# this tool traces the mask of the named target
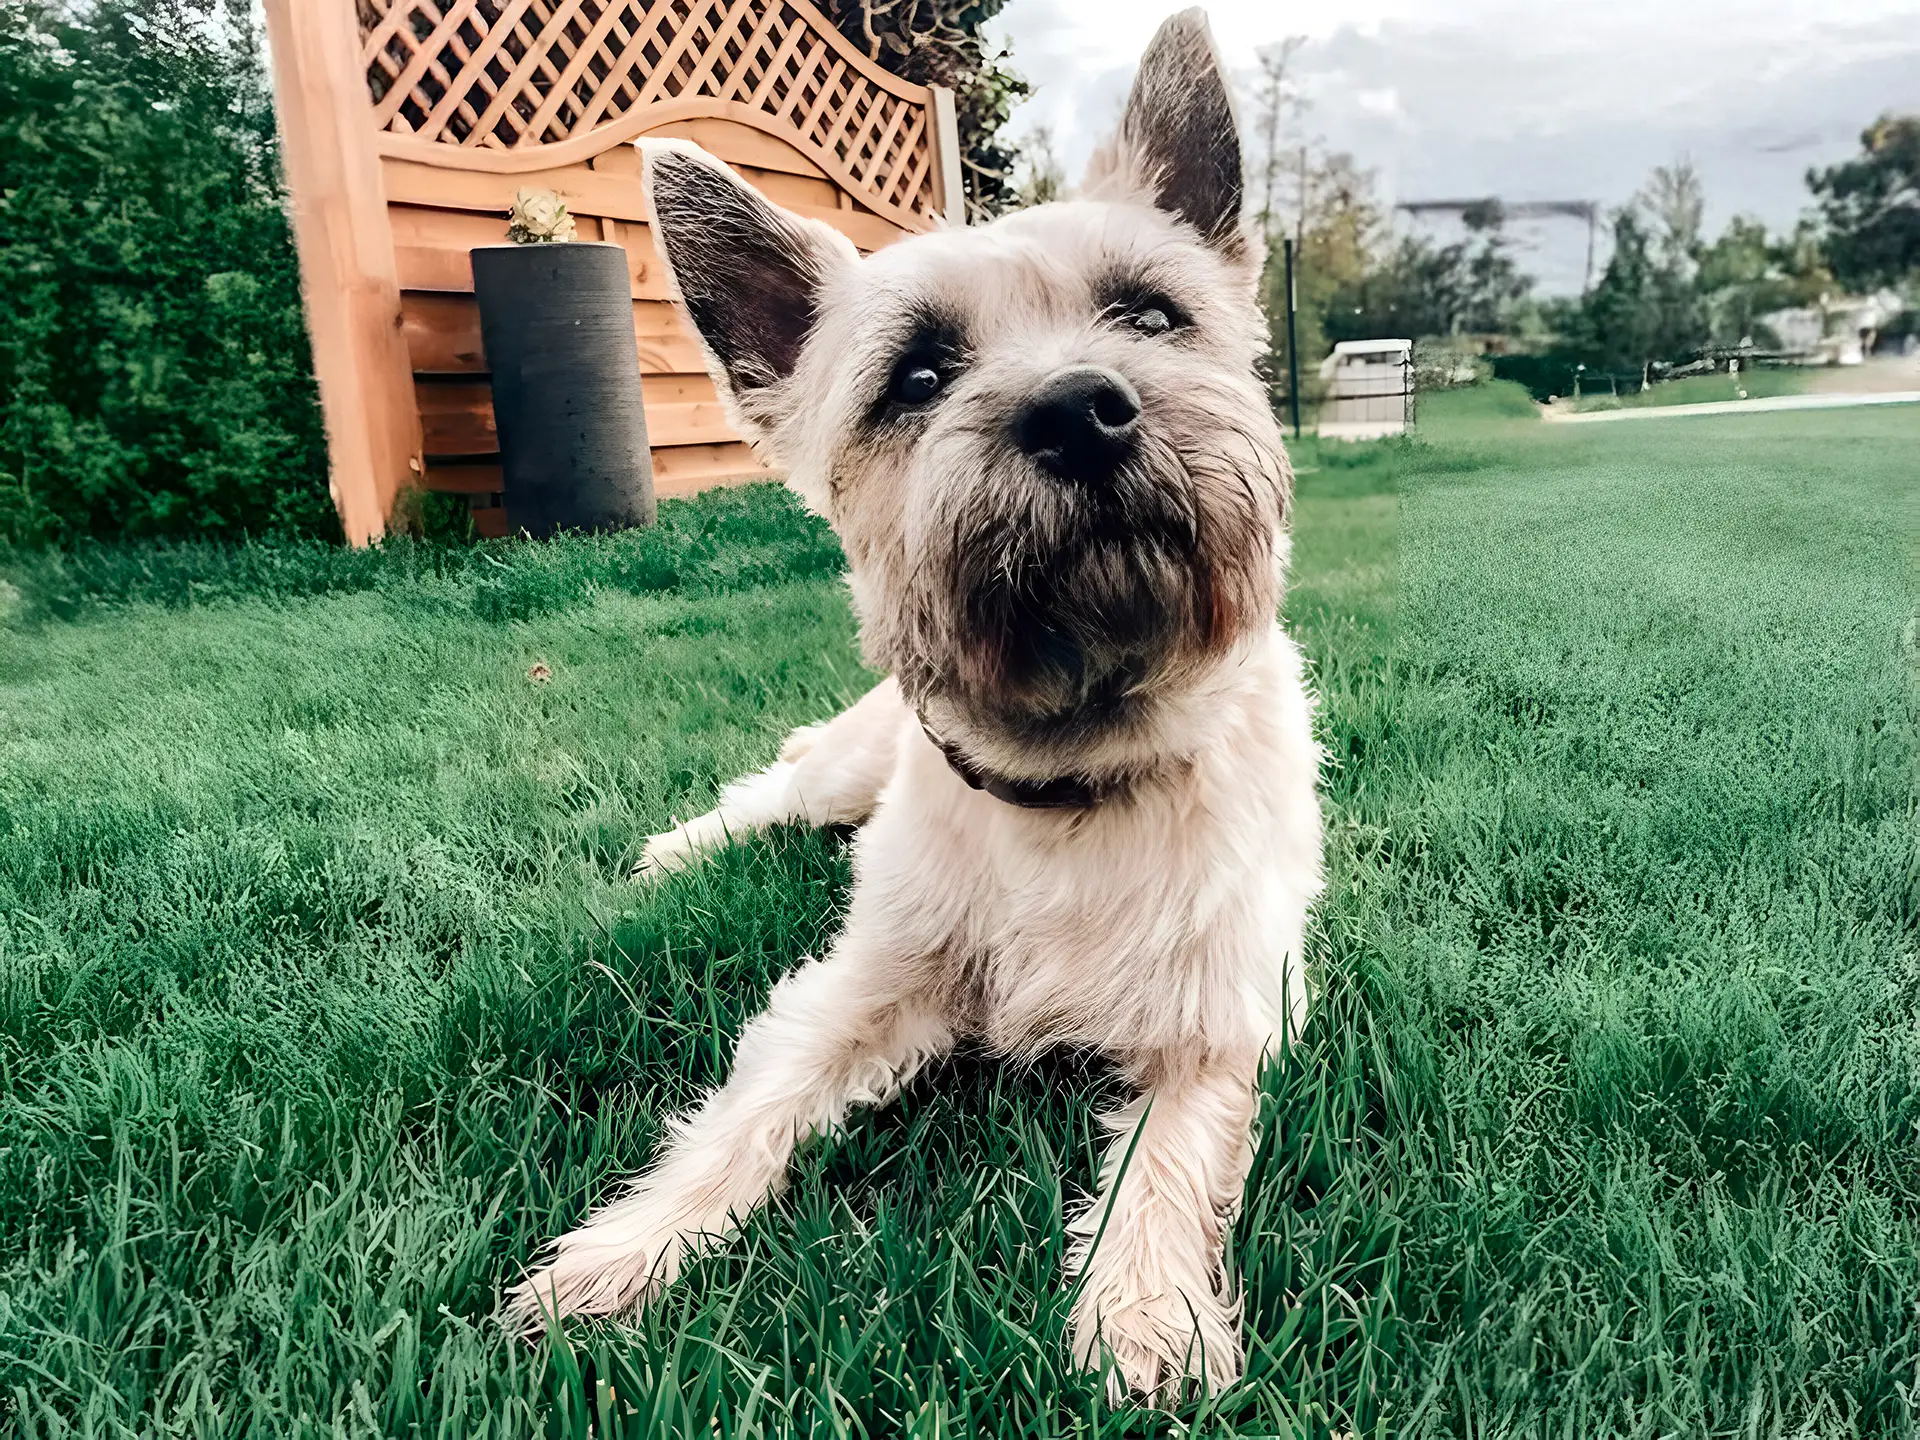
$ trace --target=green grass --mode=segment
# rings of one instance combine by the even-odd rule
[[[1324,707],[1333,884],[1318,921],[1324,1001],[1305,1041],[1273,1068],[1266,1128],[1236,1249],[1248,1285],[1249,1381],[1178,1419],[1109,1410],[1063,1360],[1059,1216],[1091,1178],[1107,1081],[1084,1056],[1013,1069],[965,1054],[800,1163],[794,1190],[633,1326],[574,1326],[562,1344],[510,1344],[489,1317],[531,1251],[650,1154],[661,1118],[724,1073],[732,1038],[778,974],[830,936],[848,877],[841,841],[782,832],[649,892],[623,881],[645,834],[862,689],[830,540],[773,490],[665,507],[658,533],[538,546],[348,552],[123,548],[6,562],[0,669],[0,1431],[38,1435],[1065,1435],[1275,1433],[1649,1435],[1897,1434],[1909,1429],[1920,1347],[1920,1043],[1914,835],[1913,416],[1848,411],[1565,430],[1519,423],[1473,392],[1423,406],[1424,440],[1331,451],[1301,486],[1290,619],[1312,659]]]
[[[1737,376],[1716,373],[1696,376],[1655,384],[1632,394],[1617,396],[1604,392],[1584,394],[1574,407],[1579,412],[1605,409],[1663,407],[1764,398],[1803,393],[1808,379],[1807,371],[1788,368],[1759,368],[1746,371]]]

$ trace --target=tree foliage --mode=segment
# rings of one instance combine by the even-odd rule
[[[1682,360],[1707,342],[1705,310],[1693,281],[1691,252],[1675,248],[1669,232],[1650,222],[1637,204],[1617,210],[1613,223],[1613,251],[1603,275],[1576,310],[1567,328],[1569,347],[1592,367],[1613,372],[1642,370],[1646,365]]]
[[[1807,222],[1786,237],[1774,237],[1758,218],[1736,214],[1717,239],[1699,249],[1695,283],[1705,306],[1708,331],[1712,344],[1733,347],[1750,341],[1764,348],[1774,348],[1779,339],[1768,332],[1760,317],[1779,309],[1810,304],[1838,286],[1826,262],[1819,236]]]
[[[1256,147],[1254,168],[1256,220],[1267,234],[1268,258],[1262,285],[1271,327],[1270,358],[1276,374],[1286,369],[1286,279],[1282,251],[1289,238],[1295,243],[1296,336],[1304,385],[1330,346],[1340,341],[1379,338],[1422,338],[1497,331],[1513,325],[1534,284],[1514,259],[1498,206],[1471,208],[1465,217],[1468,238],[1444,245],[1420,235],[1394,237],[1375,189],[1375,177],[1347,155],[1306,144],[1289,154]],[[1256,102],[1255,139],[1269,147],[1291,106],[1282,64],[1292,53],[1292,46],[1269,52]]]
[[[1683,158],[1674,164],[1655,167],[1634,203],[1647,222],[1644,228],[1659,269],[1691,277],[1702,245],[1705,207],[1704,185],[1691,161]]]
[[[1018,147],[1003,133],[1014,105],[1030,92],[1027,83],[1008,63],[1006,54],[991,48],[982,30],[1004,7],[1008,0],[827,0],[823,8],[841,32],[875,62],[915,83],[944,86],[954,92],[968,219],[986,220],[1020,204],[1016,171],[1020,158]]]
[[[336,532],[294,257],[279,182],[274,124],[249,0],[93,0],[83,9],[46,0],[16,0],[0,9],[0,339],[0,537],[52,541],[92,536]]]
[[[1378,263],[1334,297],[1328,320],[1328,335],[1334,340],[1391,337],[1412,339],[1506,332],[1514,328],[1534,283],[1513,256],[1498,205],[1469,207],[1463,216],[1467,237],[1444,245],[1422,235],[1407,235],[1381,250]]]
[[[1862,155],[1827,169],[1810,171],[1807,180],[1820,206],[1826,229],[1826,246],[1836,279],[1856,290],[1920,282],[1920,115],[1886,115],[1862,132]]]

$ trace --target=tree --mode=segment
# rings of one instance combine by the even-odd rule
[[[983,221],[1018,205],[1018,148],[1003,135],[1014,104],[1031,92],[1027,82],[1009,66],[1007,53],[988,49],[983,27],[1003,9],[1007,0],[828,0],[823,8],[839,30],[874,62],[914,83],[945,86],[954,92],[968,218]]]
[[[1653,285],[1654,265],[1644,224],[1635,208],[1629,205],[1616,212],[1613,222],[1613,250],[1601,279],[1588,294],[1575,318],[1575,348],[1586,356],[1589,365],[1608,370],[1639,369],[1657,349],[1653,314],[1647,300]]]
[[[1815,236],[1805,227],[1788,238],[1773,238],[1759,219],[1735,215],[1717,239],[1700,248],[1695,285],[1706,309],[1711,342],[1732,347],[1749,340],[1769,348],[1776,342],[1758,330],[1760,316],[1777,309],[1812,303],[1834,286]]]
[[[1342,311],[1373,268],[1383,227],[1382,213],[1373,192],[1373,177],[1345,153],[1317,154],[1310,151],[1307,165],[1297,173],[1292,219],[1296,249],[1297,342],[1303,375],[1312,371],[1335,338],[1344,338]],[[1265,296],[1271,336],[1270,352],[1278,374],[1286,366],[1284,265],[1279,258],[1284,232],[1270,246],[1265,279]]]
[[[1616,372],[1640,371],[1651,362],[1662,363],[1683,359],[1707,342],[1706,315],[1690,275],[1663,262],[1668,258],[1639,207],[1631,203],[1616,212],[1613,221],[1613,252],[1601,279],[1583,301],[1569,324],[1571,348],[1590,367]]]
[[[1297,35],[1258,50],[1259,77],[1254,95],[1255,137],[1248,151],[1253,172],[1248,192],[1257,199],[1256,222],[1266,247],[1271,251],[1279,234],[1283,178],[1291,151],[1282,144],[1283,132],[1290,117],[1298,124],[1307,108],[1290,74],[1293,59],[1307,39]]]
[[[1462,213],[1462,221],[1476,243],[1466,247],[1459,308],[1450,316],[1447,328],[1432,333],[1496,333],[1509,328],[1516,307],[1531,291],[1534,279],[1522,272],[1513,257],[1505,230],[1505,212],[1496,200],[1468,207]]]
[[[1691,277],[1702,242],[1704,215],[1704,188],[1690,160],[1684,157],[1671,166],[1656,167],[1635,201],[1650,222],[1650,237],[1657,266],[1667,271]]]
[[[1513,258],[1504,230],[1504,214],[1496,203],[1468,207],[1463,216],[1469,238],[1442,246],[1419,234],[1400,238],[1357,282],[1339,294],[1329,312],[1328,333],[1333,340],[1393,337],[1416,339],[1463,334],[1501,333],[1511,329],[1534,283]]]
[[[1055,149],[1051,128],[1042,125],[1034,127],[1021,146],[1021,176],[1017,188],[1018,205],[1023,208],[1044,204],[1063,198],[1067,190],[1064,168]]]
[[[1808,183],[1819,204],[1826,231],[1825,242],[1835,277],[1854,291],[1920,281],[1920,115],[1900,116],[1888,113],[1866,129],[1861,136],[1862,155],[1832,167],[1808,172]]]

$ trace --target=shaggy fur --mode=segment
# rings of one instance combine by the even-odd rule
[[[1320,887],[1319,757],[1299,655],[1277,624],[1291,472],[1255,366],[1264,327],[1253,298],[1258,263],[1240,230],[1240,160],[1229,95],[1199,11],[1168,20],[1145,57],[1118,134],[1097,160],[1084,199],[902,241],[863,260],[836,231],[777,209],[697,150],[650,146],[646,173],[659,243],[734,415],[842,538],[865,657],[891,677],[831,723],[795,732],[774,765],[725,789],[715,810],[651,841],[643,869],[671,869],[728,840],[778,822],[859,823],[849,916],[830,953],[787,976],[741,1037],[732,1078],[674,1126],[655,1165],[568,1236],[512,1296],[515,1321],[638,1307],[782,1186],[795,1144],[839,1127],[853,1105],[879,1104],[962,1035],[1014,1054],[1062,1044],[1100,1047],[1140,1090],[1116,1116],[1096,1199],[1072,1222],[1073,1348],[1084,1364],[1112,1355],[1114,1388],[1157,1394],[1193,1377],[1223,1387],[1241,1372],[1238,1295],[1222,1254],[1247,1167],[1261,1058],[1304,1014],[1306,909]],[[1091,468],[1034,447],[1035,395],[1067,370],[1090,366],[1122,398],[1114,461]],[[964,784],[928,731],[986,772],[1018,782],[1082,776],[1112,797],[1082,809],[1022,809]]]

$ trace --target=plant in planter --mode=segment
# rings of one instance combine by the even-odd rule
[[[571,242],[576,239],[576,224],[564,201],[554,191],[523,188],[517,191],[515,203],[508,213],[508,239],[515,244]]]
[[[510,525],[541,539],[561,530],[596,530],[650,524],[655,510],[626,252],[617,244],[575,241],[575,221],[558,194],[522,189],[509,213],[508,244],[475,247],[471,259],[501,454],[504,503]]]

